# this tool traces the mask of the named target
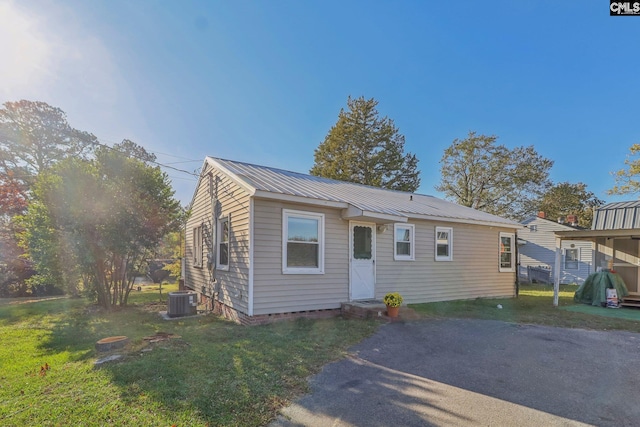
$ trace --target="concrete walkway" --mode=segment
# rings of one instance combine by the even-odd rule
[[[640,424],[640,405],[637,400],[640,390],[640,334],[555,328],[490,321],[466,320],[432,320],[409,323],[384,324],[375,335],[353,348],[354,356],[326,366],[322,372],[311,379],[312,392],[285,408],[272,426],[461,426],[475,425],[496,426],[571,426],[586,425],[609,426],[635,426]]]

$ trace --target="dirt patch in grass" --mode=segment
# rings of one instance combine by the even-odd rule
[[[157,316],[158,294],[154,290],[148,295],[143,291],[131,296],[133,306],[115,311],[88,311],[86,302],[66,299],[0,306],[0,365],[3,369],[0,373],[0,421],[5,425],[118,425],[261,426],[274,418],[279,408],[308,389],[307,377],[318,372],[325,364],[344,356],[349,347],[375,331],[380,323],[339,319],[287,321],[265,326],[243,327],[213,316],[204,316],[167,322]],[[125,334],[131,341],[122,351],[123,358],[94,367],[94,362],[104,355],[96,352],[94,345],[101,338]],[[152,343],[144,337],[174,337]],[[45,362],[50,368],[45,375],[38,375]]]

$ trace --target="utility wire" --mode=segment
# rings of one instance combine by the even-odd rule
[[[131,156],[139,160],[154,164],[158,166],[173,170],[179,172],[188,174],[192,176],[199,177],[199,174],[182,169],[177,168],[172,166],[155,161],[143,159],[135,156]],[[98,139],[97,145],[115,151],[119,151],[117,149],[102,142],[100,142],[101,140],[100,138],[96,138]],[[155,155],[152,151],[148,153]]]

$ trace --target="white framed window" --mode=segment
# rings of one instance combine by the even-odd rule
[[[435,232],[435,261],[452,261],[453,257],[453,249],[452,245],[453,237],[453,229],[450,227],[436,227]]]
[[[565,251],[565,270],[579,270],[579,248],[566,248]]]
[[[396,223],[394,226],[394,260],[399,261],[411,261],[415,260],[415,224],[400,224]]]
[[[499,272],[515,272],[515,249],[514,245],[515,239],[515,233],[507,233],[501,232],[499,236]]]
[[[229,257],[230,253],[229,251],[230,247],[229,243],[230,239],[230,226],[229,215],[223,216],[218,219],[217,229],[218,239],[217,264],[217,268],[221,270],[229,270]]]
[[[203,229],[202,225],[199,226],[193,228],[192,241],[193,263],[194,267],[203,267]]]
[[[283,209],[282,266],[283,274],[324,274],[324,214],[302,211]]]
[[[537,232],[538,230],[537,225],[530,225],[529,227],[529,231],[532,232]]]

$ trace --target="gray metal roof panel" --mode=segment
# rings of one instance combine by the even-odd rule
[[[626,202],[620,202],[610,203],[599,208],[594,212],[593,230],[606,230],[631,229],[640,228],[640,201],[630,201]]]
[[[260,191],[327,201],[347,203],[361,210],[383,214],[408,217],[417,216],[430,216],[451,219],[504,224],[506,226],[520,227],[518,223],[504,218],[455,204],[432,196],[391,190],[351,183],[268,167],[211,157],[214,161],[251,187]]]

